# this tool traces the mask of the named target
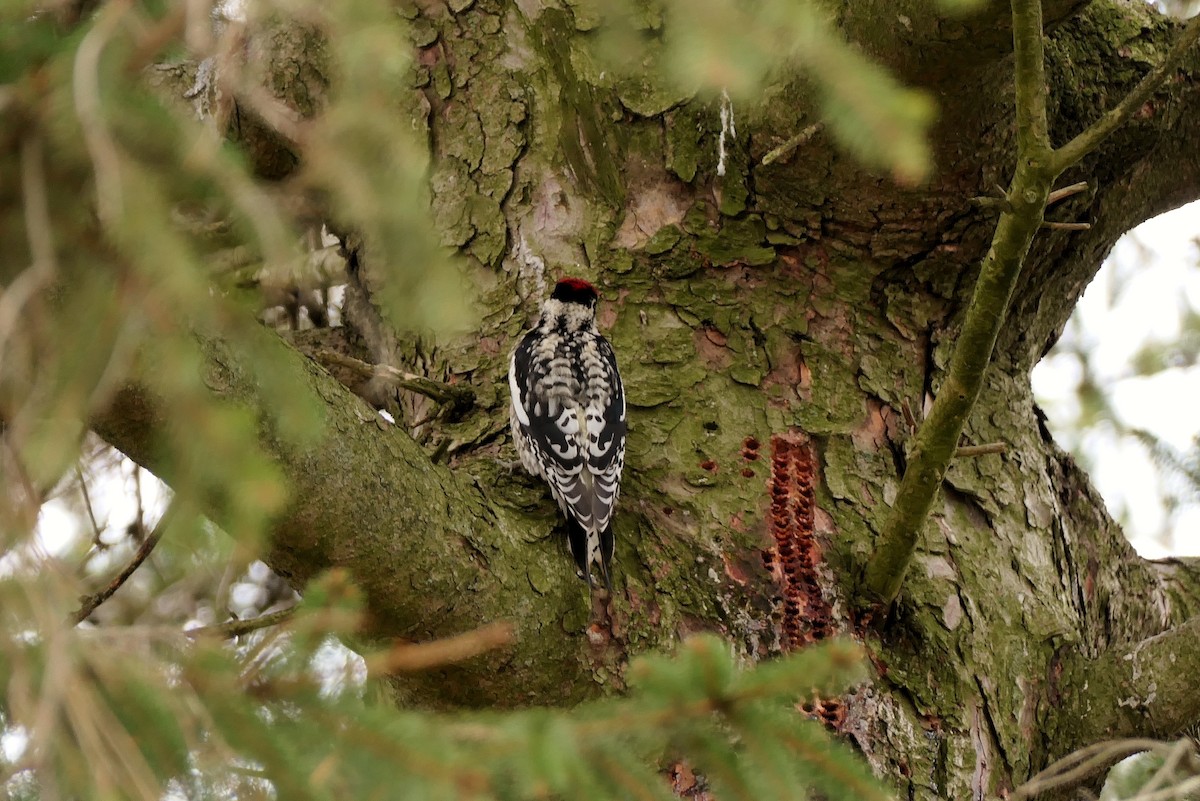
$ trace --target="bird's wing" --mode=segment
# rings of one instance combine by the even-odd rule
[[[626,424],[624,394],[611,345],[600,335],[589,339],[574,357],[542,358],[532,350],[539,345],[533,336],[526,336],[514,351],[510,365],[510,388],[512,396],[514,428],[537,454],[537,472],[546,480],[561,508],[578,523],[578,536],[570,538],[572,553],[590,583],[590,564],[599,563],[606,577],[614,546],[610,528],[623,464]]]
[[[591,476],[593,495],[594,530],[598,533],[606,532],[610,527],[613,511],[619,495],[619,483],[623,467],[625,438],[627,429],[625,397],[613,350],[609,342],[600,335],[585,346],[582,361],[587,372],[584,390],[586,405],[584,412],[584,425],[587,447],[587,471]]]

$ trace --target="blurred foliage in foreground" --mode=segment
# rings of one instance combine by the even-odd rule
[[[171,413],[158,445],[179,467],[172,487],[182,505],[219,505],[236,536],[253,538],[286,495],[281,478],[256,449],[258,421],[214,402],[194,333],[217,337],[255,372],[280,437],[302,443],[320,427],[319,404],[300,390],[294,365],[247,332],[258,326],[253,301],[235,283],[247,269],[292,274],[307,263],[306,235],[324,221],[316,200],[346,216],[381,255],[380,264],[407,266],[385,272],[398,310],[417,327],[452,318],[459,284],[429,232],[424,185],[425,147],[400,103],[380,99],[404,96],[409,85],[407,37],[385,4],[374,0],[350,0],[329,14],[320,3],[254,3],[237,21],[209,15],[205,3],[103,3],[75,26],[60,19],[74,4],[41,11],[31,4],[9,3],[0,8],[0,128],[4,157],[0,159],[0,235],[9,251],[0,268],[0,419],[4,427],[6,494],[0,516],[4,532],[29,532],[47,493],[76,460],[88,418],[134,373]],[[248,31],[295,48],[313,47],[330,63],[322,93],[307,97],[313,105],[301,119],[265,88],[275,80],[268,58],[241,57],[267,49],[247,46]],[[299,165],[283,183],[261,179],[236,141],[235,115],[242,126],[252,119],[276,121],[276,135],[300,156]]]
[[[795,711],[799,687],[829,695],[843,692],[864,675],[861,651],[847,643],[829,642],[751,670],[740,669],[728,645],[709,635],[685,641],[675,656],[638,659],[628,669],[633,690],[626,698],[587,704],[570,711],[537,709],[503,714],[440,714],[398,710],[384,700],[386,687],[375,674],[395,669],[412,645],[376,653],[364,651],[371,678],[364,683],[321,666],[321,653],[333,633],[353,637],[359,606],[344,578],[333,573],[310,588],[298,612],[287,626],[252,634],[233,649],[213,635],[159,627],[73,628],[39,601],[40,584],[58,580],[46,572],[36,580],[0,583],[5,629],[0,665],[7,693],[3,710],[7,756],[0,759],[0,787],[13,799],[90,798],[240,798],[332,799],[397,797],[434,799],[611,798],[673,798],[666,767],[685,761],[720,799],[806,798],[811,787],[834,799],[885,799],[890,797],[849,747],[835,742],[821,724]]]

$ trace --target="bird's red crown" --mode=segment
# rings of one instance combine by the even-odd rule
[[[598,297],[598,292],[592,284],[582,279],[573,277],[567,277],[558,281],[552,294],[552,298],[562,301],[578,303],[594,303]]]

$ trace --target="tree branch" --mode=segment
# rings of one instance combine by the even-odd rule
[[[293,606],[288,608],[246,619],[234,619],[215,625],[189,629],[184,632],[189,638],[197,638],[209,636],[214,636],[224,639],[229,639],[244,635],[260,629],[278,625],[292,618],[297,608]]]
[[[895,501],[864,573],[865,593],[876,603],[890,603],[898,594],[921,531],[929,515],[958,440],[977,398],[1025,258],[1038,228],[1087,230],[1089,223],[1043,223],[1044,214],[1051,197],[1058,201],[1077,188],[1078,184],[1051,195],[1052,182],[1124,122],[1148,99],[1200,35],[1200,17],[1191,20],[1164,60],[1111,112],[1059,150],[1051,149],[1047,125],[1041,0],[1011,0],[1013,31],[1018,152],[1016,169],[990,249],[981,266],[980,274],[946,378],[918,435]]]
[[[163,535],[173,516],[173,506],[169,506],[152,531],[139,546],[129,563],[114,577],[106,587],[96,594],[81,598],[81,606],[71,617],[71,622],[76,625],[87,619],[96,609],[113,595],[133,574],[148,557]]]
[[[1147,739],[1126,739],[1095,743],[1068,754],[1034,776],[1013,791],[1010,801],[1022,801],[1055,791],[1061,792],[1098,779],[1118,762],[1137,753],[1152,752],[1164,755],[1169,753],[1176,744]]]
[[[1077,691],[1056,700],[1075,709],[1059,719],[1075,721],[1070,732],[1062,732],[1067,747],[1106,738],[1138,736],[1175,737],[1200,719],[1200,694],[1195,692],[1195,677],[1200,671],[1200,616],[1131,646],[1114,648],[1097,658],[1089,659],[1081,655],[1068,656],[1063,660],[1061,675],[1055,683],[1056,688],[1087,688],[1086,692]]]
[[[1059,189],[1052,191],[1048,197],[1047,201],[1047,205],[1051,205],[1065,199],[1085,191],[1089,190],[1089,184],[1085,181],[1081,181]]]
[[[360,376],[367,379],[381,377],[397,387],[423,395],[448,408],[453,417],[461,416],[473,406],[475,401],[475,392],[470,387],[450,384],[399,370],[392,366],[380,364],[372,365],[350,356],[325,348],[316,351],[316,359],[327,365],[337,365],[351,369]]]
[[[1019,163],[1035,159],[1039,161],[1051,150],[1046,111],[1046,81],[1044,71],[1043,24],[1041,0],[1011,0],[1015,67],[1016,113]]]
[[[961,446],[957,448],[954,453],[954,458],[971,458],[986,455],[1005,453],[1008,449],[1008,443],[998,442],[969,446]]]
[[[292,491],[286,508],[272,524],[268,564],[298,588],[330,567],[346,567],[368,600],[367,636],[424,641],[475,629],[483,621],[505,618],[516,622],[514,647],[429,675],[418,673],[406,678],[404,688],[427,704],[511,705],[531,696],[560,698],[565,704],[595,694],[598,688],[583,655],[588,594],[569,566],[569,559],[547,540],[546,518],[531,522],[505,504],[490,503],[484,488],[495,483],[435,466],[417,443],[397,427],[379,428],[375,412],[317,365],[283,343],[275,333],[255,327],[244,336],[256,338],[248,350],[278,363],[294,360],[311,393],[325,405],[324,431],[303,447],[282,440],[272,428],[270,404],[260,396],[253,372],[217,340],[199,340],[206,369],[222,376],[209,384],[227,402],[251,409],[261,418],[259,445],[287,477]],[[183,470],[158,445],[169,418],[160,401],[140,385],[129,385],[118,392],[110,408],[92,420],[94,429],[116,448],[169,483]],[[220,525],[223,510],[214,507],[208,510]]]
[[[1046,121],[1040,0],[1012,0],[1019,149],[1015,176],[1006,195],[1007,209],[1002,213],[989,250],[982,263],[980,273],[946,377],[918,434],[900,487],[876,547],[865,568],[864,585],[870,600],[889,605],[898,594],[922,529],[927,520],[972,408],[976,402],[1026,254],[1041,224],[1053,177],[1044,166],[1050,152]]]
[[[385,652],[367,659],[367,669],[372,674],[389,674],[426,670],[464,661],[494,649],[510,645],[514,637],[514,627],[508,622],[497,621],[468,632],[443,639],[422,643],[402,643]]]
[[[1116,106],[1054,153],[1052,167],[1057,175],[1077,163],[1085,156],[1097,148],[1102,141],[1132,117],[1151,97],[1163,83],[1169,74],[1178,66],[1187,52],[1200,38],[1200,16],[1195,16],[1189,21],[1161,63],[1149,72]]]

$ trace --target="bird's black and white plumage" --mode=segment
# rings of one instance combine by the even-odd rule
[[[610,567],[614,552],[613,517],[624,459],[627,405],[612,346],[597,330],[595,316],[598,295],[593,285],[574,277],[558,281],[550,298],[544,302],[538,324],[521,338],[510,359],[509,380],[512,400],[510,422],[515,445],[525,469],[545,480],[566,516],[569,548],[584,578],[594,587],[592,564],[597,565],[606,587],[611,590]]]

